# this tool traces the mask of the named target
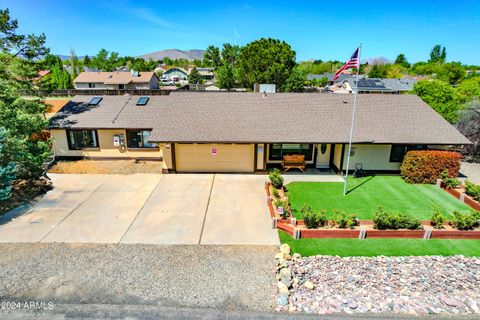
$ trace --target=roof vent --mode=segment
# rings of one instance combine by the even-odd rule
[[[141,96],[137,101],[136,105],[139,106],[144,106],[148,103],[149,99],[149,97],[143,96]]]
[[[88,105],[94,106],[98,105],[103,98],[104,97],[95,96],[93,97],[92,97],[88,103]]]

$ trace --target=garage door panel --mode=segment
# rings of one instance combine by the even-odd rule
[[[180,172],[254,172],[254,144],[177,144],[175,146],[176,170]],[[217,149],[217,155],[212,155],[212,147]]]

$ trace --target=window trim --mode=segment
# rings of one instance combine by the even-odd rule
[[[133,147],[131,146],[130,145],[129,132],[134,131],[141,131],[139,132],[147,131],[151,133],[153,131],[150,129],[127,129],[125,130],[126,140],[126,144],[128,149],[133,150],[145,149],[149,150],[158,149],[158,145],[157,147],[154,143],[154,146]],[[143,140],[143,133],[142,135],[142,144],[146,143]]]
[[[70,150],[100,150],[100,144],[97,130],[93,129],[67,129],[66,132],[68,148]],[[72,144],[71,138],[70,136],[70,132],[74,132],[75,131],[87,131],[94,132],[94,136],[96,141],[97,146],[95,147],[74,147]]]

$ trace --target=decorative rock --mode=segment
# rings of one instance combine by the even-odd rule
[[[411,257],[352,257],[346,258],[327,256],[302,257],[295,253],[290,261],[286,261],[287,266],[277,269],[278,289],[276,310],[286,312],[300,312],[322,314],[341,313],[394,313],[420,316],[430,314],[460,315],[480,313],[480,259],[459,256],[443,257],[439,256]],[[286,248],[282,248],[283,260],[288,254]],[[282,255],[277,255],[277,262]]]
[[[284,254],[288,254],[289,255],[291,251],[290,250],[290,246],[287,244],[282,244],[280,247],[280,252]]]
[[[278,297],[277,302],[279,305],[283,306],[288,304],[288,296],[282,295]]]
[[[308,289],[311,290],[315,289],[314,288],[314,287],[313,283],[307,280],[307,281],[304,282],[303,286]]]
[[[284,268],[280,270],[279,274],[280,278],[286,278],[290,280],[291,278],[292,280],[292,277],[290,269],[286,268]]]
[[[458,304],[458,302],[452,299],[446,297],[442,297],[441,300],[444,303],[448,306],[452,307],[456,307]]]
[[[290,295],[290,291],[289,290],[286,286],[282,286],[279,290],[279,292],[282,296],[282,294],[284,295],[288,295],[286,296]]]
[[[357,302],[353,301],[351,301],[348,303],[348,307],[352,309],[356,309],[358,306]]]

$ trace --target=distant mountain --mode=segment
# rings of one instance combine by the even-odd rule
[[[203,59],[204,54],[205,50],[194,49],[188,50],[170,49],[162,50],[147,54],[139,56],[137,56],[146,60],[150,59],[157,60],[161,60],[166,57],[172,59],[176,59],[183,58],[189,60],[194,60],[198,59],[199,60]]]
[[[65,61],[63,60],[68,60],[70,59],[70,55],[63,55],[59,54],[57,56],[61,59],[59,60]],[[80,60],[84,60],[82,59],[86,56],[78,56],[76,57]]]
[[[166,57],[173,59],[183,58],[191,61],[197,59],[202,61],[205,51],[205,50],[194,49],[188,50],[170,49],[162,50],[138,56],[138,58],[142,58],[146,60],[150,59],[157,60],[161,60]],[[66,60],[71,59],[69,55],[58,54],[57,56],[62,60]],[[82,60],[85,56],[78,56],[78,59]]]

